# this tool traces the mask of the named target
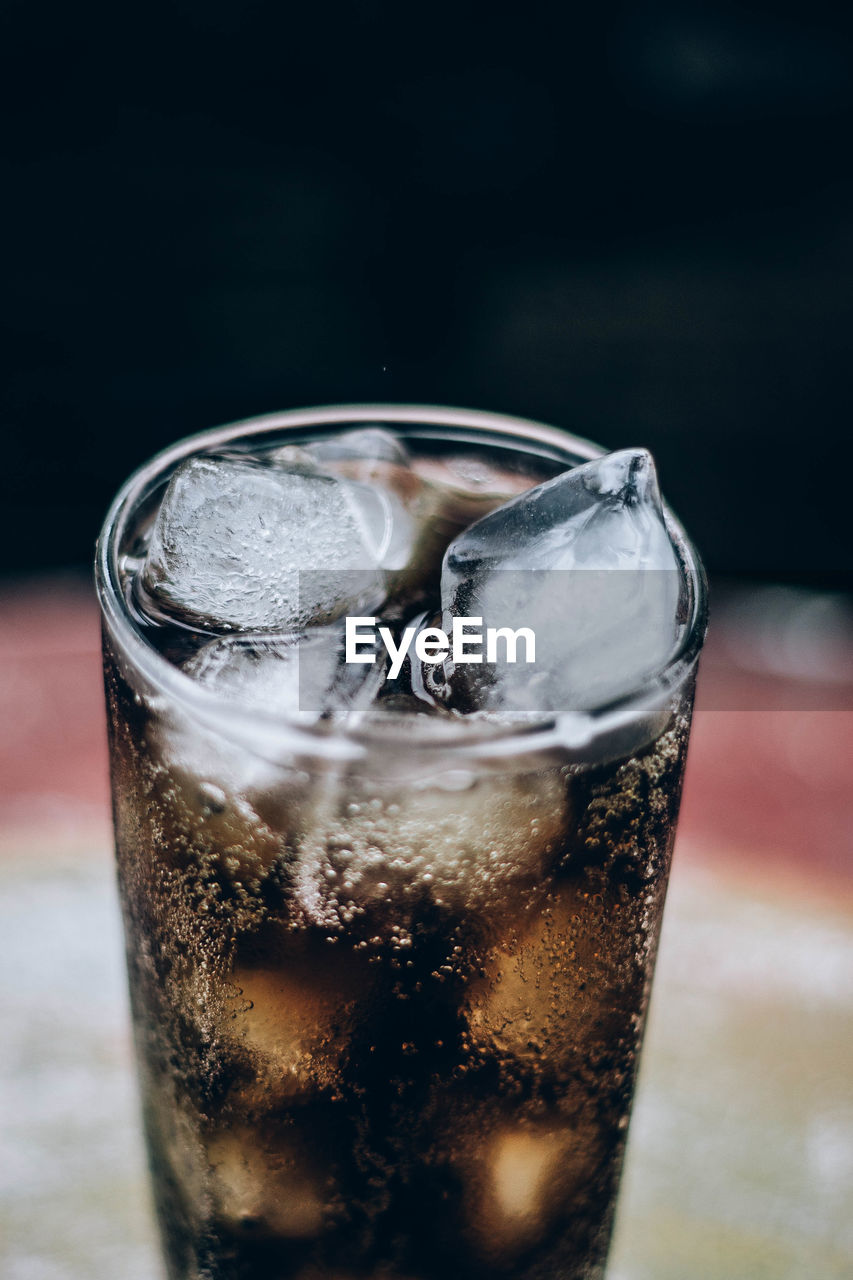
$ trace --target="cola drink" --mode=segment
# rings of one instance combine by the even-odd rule
[[[546,1280],[594,1280],[604,1272],[671,855],[706,608],[702,568],[680,526],[661,504],[650,459],[641,449],[610,455],[552,428],[486,414],[373,405],[284,414],[211,432],[168,450],[129,481],[112,506],[98,550],[118,869],[146,1134],[167,1269],[172,1280]],[[499,627],[533,623],[539,659],[528,666],[474,660],[416,639],[470,616]],[[361,661],[347,660],[346,625],[362,619]],[[381,623],[392,650],[411,640],[395,669],[378,636]]]

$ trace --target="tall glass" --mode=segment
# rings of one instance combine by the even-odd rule
[[[167,479],[181,460],[202,451],[303,441],[368,424],[392,426],[430,469],[458,451],[544,479],[601,454],[597,447],[549,427],[486,413],[383,405],[334,407],[273,415],[208,432],[163,452],[128,481],[109,512],[98,549],[118,868],[145,1125],[168,1275],[175,1280],[545,1280],[591,1280],[603,1276],[674,837],[706,603],[702,567],[676,519],[666,517],[684,571],[683,623],[678,651],[653,679],[607,707],[499,729],[405,717],[331,729],[240,709],[179,669],[127,586]]]

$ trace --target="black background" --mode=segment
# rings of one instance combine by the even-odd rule
[[[273,4],[263,0],[74,5],[6,0],[2,23],[4,303],[2,321],[0,572],[83,565],[113,491],[131,469],[173,438],[240,416],[306,404],[375,399],[457,404],[537,416],[614,447],[645,443],[656,453],[664,489],[716,572],[843,584],[850,563],[850,354],[853,326],[853,185],[850,165],[853,64],[850,20],[839,5],[558,5]]]

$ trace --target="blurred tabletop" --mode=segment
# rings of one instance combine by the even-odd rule
[[[848,779],[853,746],[853,671],[849,607],[845,600],[782,588],[732,589],[719,595],[701,676],[679,835],[608,1280],[847,1280],[853,1269],[853,794]],[[97,611],[87,584],[68,577],[8,584],[0,590],[0,1272],[6,1280],[160,1280],[135,1094],[118,907],[113,877]]]

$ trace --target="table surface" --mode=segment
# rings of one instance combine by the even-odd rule
[[[700,695],[679,837],[608,1280],[847,1280],[853,1273],[853,884],[849,768],[853,714],[820,693],[800,706],[802,690],[780,685],[765,706],[741,710],[719,693],[740,677],[712,655],[704,704]],[[0,596],[0,1084],[0,1273],[8,1280],[155,1280],[160,1274],[135,1097],[118,908],[110,852],[96,619],[89,595],[74,581],[22,584]]]

